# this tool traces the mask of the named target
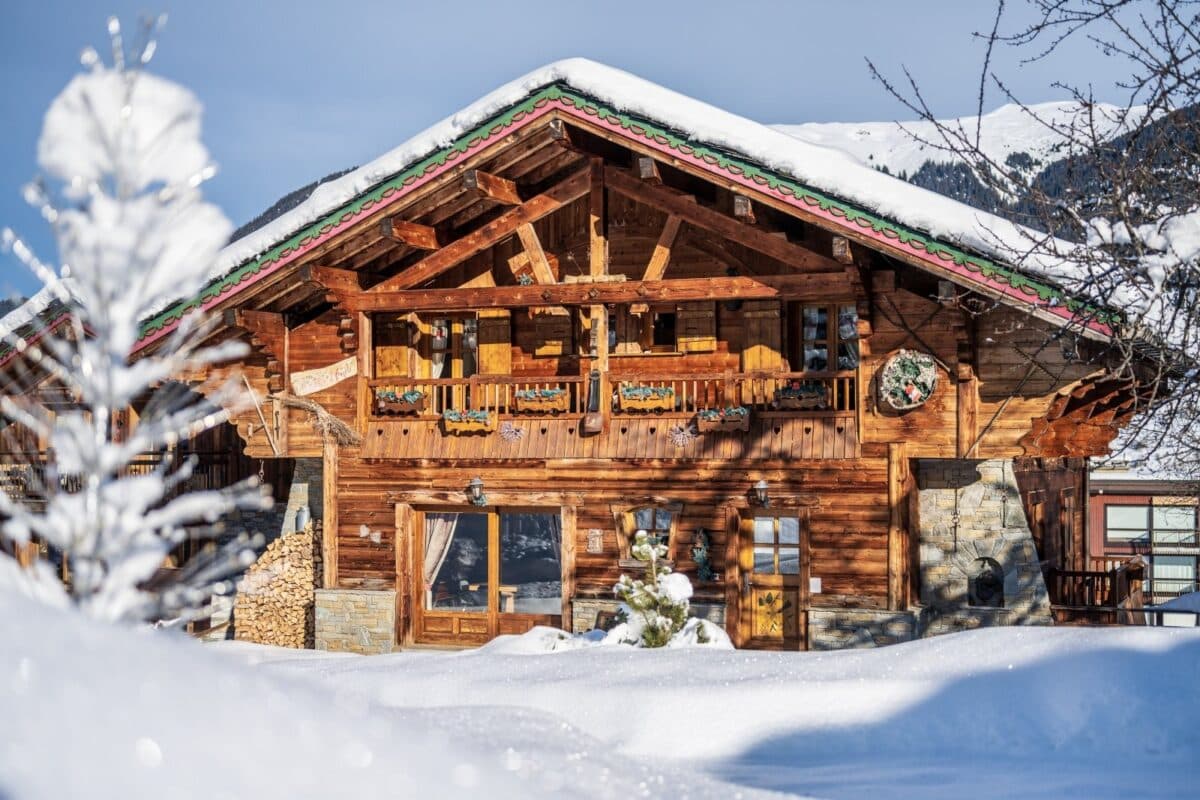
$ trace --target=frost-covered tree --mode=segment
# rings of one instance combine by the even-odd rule
[[[933,134],[916,138],[964,163],[989,192],[1007,201],[1001,212],[1025,226],[1015,231],[994,226],[987,233],[1009,261],[1049,277],[1077,295],[1121,312],[1113,349],[1103,355],[1103,364],[1120,379],[1137,383],[1133,422],[1123,435],[1124,457],[1153,457],[1173,476],[1200,478],[1200,375],[1196,363],[1200,342],[1200,5],[1193,0],[998,0],[990,28],[979,33],[982,67],[978,76],[978,114],[998,99],[1019,105],[1031,125],[1055,134],[1065,158],[1044,173],[1016,168],[987,152],[979,125],[942,121],[925,100],[918,77],[905,72],[906,85],[896,85],[871,65],[877,79],[923,121],[932,125]],[[1000,48],[1009,48],[1025,60],[1053,63],[1063,76],[1052,87],[1072,98],[1079,111],[1053,118],[1014,94],[994,63]],[[1115,61],[1127,77],[1110,87],[1093,86],[1090,74],[1080,74],[1070,46],[1093,46],[1101,58]],[[1046,342],[1046,347],[1069,347],[1070,336]]]
[[[682,630],[687,620],[692,587],[687,577],[674,571],[665,561],[668,548],[644,530],[639,530],[635,534],[631,549],[634,558],[646,564],[646,579],[633,579],[623,574],[614,588],[614,594],[624,602],[621,609],[622,621],[626,627],[625,634],[630,643],[640,642],[642,646],[652,648],[666,646],[674,635]]]
[[[18,583],[37,594],[67,599],[91,616],[107,620],[185,619],[203,609],[213,595],[232,591],[231,577],[252,563],[257,540],[227,533],[220,519],[234,509],[259,509],[268,503],[254,479],[220,490],[187,491],[195,462],[173,463],[166,455],[175,444],[227,420],[226,409],[238,407],[234,380],[213,378],[195,387],[183,382],[241,354],[242,345],[205,345],[212,324],[194,313],[148,352],[136,352],[141,322],[176,299],[193,296],[209,276],[232,227],[217,207],[202,200],[200,186],[215,172],[200,138],[201,104],[189,90],[144,71],[153,54],[161,19],[144,24],[139,41],[127,49],[118,21],[110,19],[111,66],[90,48],[82,56],[85,71],[73,78],[50,105],[38,145],[38,161],[47,178],[30,185],[25,194],[52,227],[61,260],[57,269],[44,263],[11,230],[4,229],[4,245],[44,282],[46,295],[67,305],[70,321],[55,335],[27,342],[11,331],[0,331],[21,353],[19,361],[63,388],[74,402],[52,418],[26,394],[0,396],[0,413],[50,444],[52,456],[33,505],[0,494],[1,536],[18,544],[38,539],[63,556],[70,570],[66,588],[44,563],[22,572],[0,553],[0,582]],[[189,538],[217,539],[222,543],[167,574],[160,571],[167,556]],[[134,406],[140,411],[137,425],[116,436],[113,415]],[[165,454],[150,474],[131,467],[145,453]]]

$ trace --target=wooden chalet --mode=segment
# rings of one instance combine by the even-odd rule
[[[261,253],[231,265],[200,295],[147,322],[143,346],[150,347],[195,307],[223,316],[222,336],[245,338],[254,352],[242,365],[256,403],[235,421],[247,458],[318,466],[325,572],[317,600],[318,646],[373,651],[420,644],[468,646],[544,624],[585,631],[615,608],[612,584],[631,569],[629,538],[640,528],[662,537],[674,566],[695,584],[694,611],[724,626],[740,647],[804,649],[881,644],[977,625],[1051,622],[1058,575],[1085,568],[1086,457],[1103,453],[1132,410],[1136,386],[1112,378],[1104,366],[1109,316],[953,237],[937,238],[861,195],[864,182],[936,208],[961,206],[846,161],[846,185],[806,179],[804,159],[822,159],[820,149],[599,65],[576,61],[553,66],[492,96],[393,154],[336,181],[226,251]],[[297,397],[349,423],[362,441],[345,446],[322,437]]]

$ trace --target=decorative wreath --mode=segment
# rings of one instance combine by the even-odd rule
[[[921,406],[931,398],[937,386],[937,372],[935,360],[928,354],[901,349],[885,362],[879,373],[878,380],[880,400],[897,410],[908,410]]]

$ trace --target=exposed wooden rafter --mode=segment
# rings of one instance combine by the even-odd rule
[[[748,224],[754,225],[757,221],[752,202],[749,198],[743,195],[735,194],[733,206],[734,217]]]
[[[647,157],[638,157],[636,160],[636,168],[638,177],[644,181],[655,184],[661,184],[662,180],[659,168],[657,163],[654,159]]]
[[[854,257],[851,248],[850,241],[845,237],[836,235],[832,237],[831,250],[833,259],[839,263],[849,265],[854,263]]]
[[[607,187],[636,201],[653,206],[678,216],[690,225],[712,231],[790,266],[807,271],[842,272],[843,266],[829,258],[792,243],[781,237],[772,235],[698,203],[665,187],[651,185],[617,168],[605,167],[605,178]]]
[[[398,274],[384,280],[369,291],[377,293],[407,289],[421,285],[466,259],[512,236],[520,226],[540,219],[587,194],[589,188],[588,169],[581,169],[555,186],[515,207],[488,223],[437,250]]]
[[[534,281],[539,284],[553,284],[557,282],[539,238],[536,231],[531,223],[524,223],[517,228],[517,234],[528,260]]]
[[[463,190],[476,196],[481,199],[489,200],[506,205],[520,205],[521,199],[517,185],[514,181],[477,169],[472,169],[465,173],[462,180],[462,186]]]
[[[437,229],[428,225],[402,220],[397,217],[389,217],[382,219],[380,228],[382,236],[387,239],[402,243],[421,250],[436,250],[443,246],[442,238]]]

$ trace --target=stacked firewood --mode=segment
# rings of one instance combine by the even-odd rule
[[[314,610],[315,590],[321,579],[321,558],[320,535],[311,523],[302,530],[284,535],[272,542],[238,584],[234,607],[235,639],[292,648],[312,648],[314,639]]]

